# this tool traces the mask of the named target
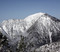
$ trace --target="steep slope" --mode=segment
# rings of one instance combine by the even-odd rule
[[[47,14],[45,14],[40,17],[38,19],[27,31],[26,33],[28,34],[26,41],[27,43],[27,49],[28,51],[26,52],[29,52],[31,50],[32,51],[35,49],[45,44],[51,43],[52,42],[59,41],[60,39],[60,20],[56,19],[56,18],[51,16]],[[32,49],[33,49],[33,50],[32,50]]]
[[[33,14],[25,18],[24,21],[26,21],[28,27],[31,27],[38,19],[39,18],[46,13],[35,13],[37,14]]]
[[[6,20],[1,23],[1,26],[3,29],[8,35],[6,36],[9,36],[11,40],[11,42],[13,42],[14,43],[20,40],[19,36],[20,38],[20,34],[21,36],[23,32],[23,36],[27,36],[28,35],[24,35],[24,32],[32,26],[35,22],[35,20],[36,22],[39,17],[40,15],[40,18],[43,14],[44,16],[44,13],[36,13],[38,14],[34,14],[29,16],[22,20],[20,19],[15,19],[17,20],[14,19]],[[15,40],[15,42],[13,41]]]
[[[22,20],[20,19],[15,19],[17,20],[14,19],[6,20],[2,22],[0,28],[2,30],[0,30],[3,34],[4,31],[6,36],[9,40],[9,44],[11,44],[13,48],[16,47],[16,48],[18,47],[16,45],[19,43],[16,43],[20,41],[20,43],[18,44],[20,44],[20,48],[19,46],[19,45],[18,46],[19,47],[21,51],[22,49],[23,51],[24,52],[32,52],[36,49],[43,45],[58,41],[60,41],[60,20],[54,17],[44,13],[37,13],[32,15],[31,15]],[[15,49],[14,49],[14,52],[17,50]]]
[[[9,41],[13,44],[18,41],[20,40],[20,36],[18,36],[22,34],[22,32],[24,32],[26,24],[25,23],[23,20],[15,19],[17,20],[11,19],[9,20],[3,21],[1,24],[1,25],[3,29],[8,35],[5,35],[10,37],[8,38],[12,40]],[[15,41],[14,42],[14,40],[15,40]]]

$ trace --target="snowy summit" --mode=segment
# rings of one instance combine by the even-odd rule
[[[50,39],[50,42],[52,42],[51,36],[52,36],[53,32],[55,33],[57,33],[60,32],[60,20],[56,19],[56,18],[49,15],[45,13],[37,13],[32,15],[31,15],[22,20],[20,19],[12,19],[6,20],[1,23],[1,28],[2,30],[0,30],[1,31],[3,30],[4,32],[4,33],[2,31],[3,34],[5,33],[6,36],[8,36],[8,38],[9,38],[12,43],[13,41],[13,44],[18,41],[20,40],[20,35],[28,37],[26,36],[30,36],[29,34],[32,30],[32,33],[34,29],[34,33],[36,31],[40,34],[44,36],[46,36],[44,34],[44,30],[47,36],[48,35]],[[32,37],[33,35],[34,34],[31,35]],[[52,32],[50,31],[54,31]],[[56,35],[58,34],[54,34]],[[58,22],[58,23],[57,24],[57,22]],[[27,33],[27,31],[28,31],[28,32]],[[25,34],[24,35],[24,33],[25,33]],[[15,40],[15,41],[14,42],[14,40]],[[6,35],[6,34],[7,34],[7,35]]]

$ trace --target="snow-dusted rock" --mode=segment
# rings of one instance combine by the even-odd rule
[[[3,21],[0,26],[0,30],[2,33],[5,32],[5,34],[8,38],[10,41],[10,43],[14,44],[12,45],[16,44],[16,42],[20,41],[20,37],[21,35],[25,37],[24,41],[25,40],[24,42],[26,43],[26,51],[28,52],[32,51],[45,44],[52,43],[50,42],[58,41],[60,38],[60,20],[56,18],[45,13],[37,13],[32,15],[31,15],[27,17],[26,18],[21,20],[22,19],[12,19]]]

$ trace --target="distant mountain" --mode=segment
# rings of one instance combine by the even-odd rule
[[[0,28],[1,30],[0,31],[4,34],[3,32],[5,32],[5,34],[9,40],[9,43],[13,44],[11,45],[16,45],[17,43],[17,42],[21,41],[21,36],[25,38],[22,39],[24,39],[24,43],[26,44],[23,44],[27,47],[25,48],[24,49],[25,52],[29,52],[33,51],[43,45],[52,43],[53,42],[59,41],[60,39],[60,20],[48,14],[44,13],[37,13],[32,15],[31,15],[27,17],[26,18],[21,20],[22,19],[14,19],[6,20],[1,23]]]

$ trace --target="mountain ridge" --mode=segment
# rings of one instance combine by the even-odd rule
[[[10,37],[12,37],[11,39],[14,39],[15,37],[14,37],[17,34],[18,36],[17,37],[19,36],[19,33],[22,34],[24,31],[27,31],[36,21],[38,21],[40,17],[41,19],[40,21],[43,20],[42,22],[47,19],[48,20],[48,18],[51,18],[52,20],[55,20],[55,21],[60,21],[60,20],[56,19],[55,17],[53,17],[45,13],[36,13],[36,14],[31,15],[25,18],[26,18],[21,20],[21,19],[9,19],[9,20],[6,20],[1,23],[2,24],[2,27],[6,33],[9,34]],[[43,18],[45,17],[46,19]],[[46,24],[44,23],[44,24]],[[45,16],[46,16],[46,17]],[[13,36],[13,37],[12,36]]]
[[[16,48],[18,44],[21,44],[20,46],[23,46],[22,48],[20,47],[22,49],[26,51],[24,52],[32,52],[30,51],[34,52],[33,51],[41,46],[43,46],[43,45],[58,41],[60,41],[60,20],[48,14],[44,13],[37,13],[32,15],[31,15],[22,20],[20,19],[15,20],[11,19],[12,20],[3,21],[0,26],[2,26],[0,28],[1,30],[0,31],[3,33],[2,31],[4,31],[8,34],[4,34],[8,37],[9,37],[9,43],[14,47],[15,46]],[[23,47],[26,46],[26,50],[25,47]],[[22,38],[24,39],[21,39]],[[23,43],[23,45],[22,44]]]

